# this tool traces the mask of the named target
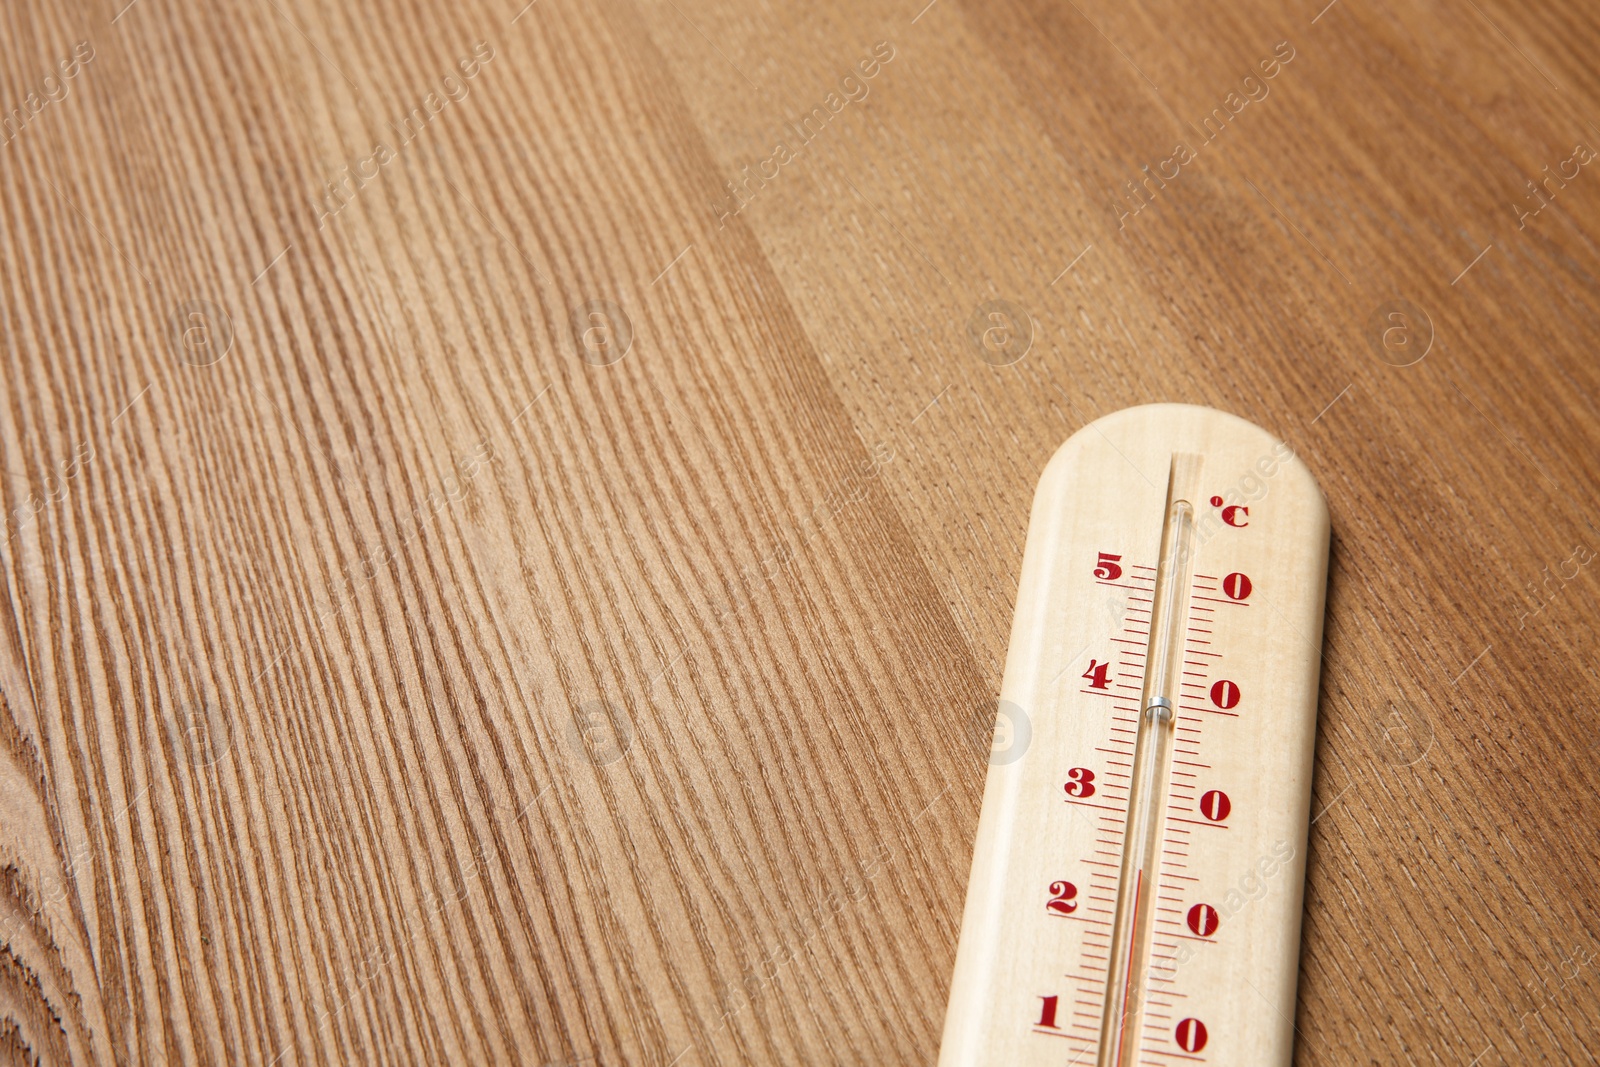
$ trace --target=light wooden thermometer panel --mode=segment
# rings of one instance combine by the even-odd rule
[[[1161,404],[1128,409],[1099,420],[1073,436],[1050,461],[1035,496],[941,1052],[941,1065],[1158,1065],[1190,1062],[1263,1067],[1290,1063],[1329,532],[1326,505],[1312,477],[1286,444],[1240,418],[1200,407]]]

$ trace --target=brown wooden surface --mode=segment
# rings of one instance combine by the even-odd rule
[[[1600,1000],[1595,593],[1600,165],[1548,182],[1542,211],[1527,186],[1600,141],[1600,15],[1583,2],[1115,4],[1101,0],[576,3],[572,0],[23,2],[0,8],[0,109],[14,117],[0,148],[0,464],[5,476],[0,1046],[15,1062],[929,1063],[938,1043],[1031,490],[1051,450],[1095,415],[1154,399],[1213,404],[1287,438],[1321,480],[1335,529],[1298,1017],[1300,1063],[1591,1063]],[[991,300],[1032,319],[1027,355],[994,367],[967,329]],[[1195,157],[1138,213],[1120,192],[1182,143]],[[781,140],[792,156],[732,214],[725,184],[756,172]],[[893,57],[835,99],[827,98],[883,41]],[[1270,81],[1240,84],[1284,40],[1293,54]],[[821,106],[808,144],[785,126]],[[94,57],[46,82],[84,41]]]

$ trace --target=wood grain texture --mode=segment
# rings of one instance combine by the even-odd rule
[[[877,0],[784,7],[733,2],[146,0],[59,4],[22,0],[0,10],[0,490],[5,510],[0,859],[0,1051],[18,1062],[930,1063],[937,1049],[1031,492],[1047,456],[1091,418],[1138,402],[1183,401],[1234,411],[1290,441],[1328,495],[1334,533],[1298,1013],[1299,1063],[1589,1063],[1597,1026],[1595,488],[1600,172],[1574,149],[1600,147],[1600,15],[1582,3],[1234,4]],[[1013,331],[999,355],[971,338],[999,301]]]

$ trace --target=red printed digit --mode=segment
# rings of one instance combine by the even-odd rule
[[[1253,586],[1249,577],[1242,573],[1233,572],[1223,578],[1221,587],[1225,595],[1230,599],[1236,601],[1244,601],[1250,596]]]
[[[1238,705],[1241,696],[1239,687],[1234,682],[1224,679],[1216,682],[1210,689],[1210,699],[1216,707],[1225,710],[1231,709]]]
[[[1200,797],[1200,813],[1211,822],[1218,823],[1226,820],[1231,811],[1231,802],[1227,794],[1219,790],[1209,790]]]
[[[1193,1018],[1187,1018],[1180,1021],[1175,1028],[1174,1033],[1175,1040],[1179,1048],[1187,1052],[1194,1053],[1203,1050],[1206,1045],[1208,1037],[1207,1030],[1203,1023]]]
[[[1077,798],[1085,798],[1093,796],[1096,791],[1094,784],[1095,776],[1093,772],[1087,768],[1078,767],[1069,769],[1067,776],[1069,780],[1065,783],[1064,788],[1068,795]]]
[[[1114,581],[1121,577],[1123,572],[1119,562],[1122,557],[1118,555],[1102,552],[1098,554],[1098,559],[1094,572],[1095,577],[1103,581]]]
[[[1058,996],[1041,996],[1042,1006],[1039,1022],[1035,1025],[1041,1028],[1054,1029],[1059,1029],[1056,1022]]]
[[[1099,663],[1096,659],[1091,659],[1088,670],[1081,676],[1089,681],[1091,688],[1104,689],[1109,688],[1108,675],[1109,663]]]
[[[1216,909],[1206,903],[1199,903],[1190,908],[1186,917],[1187,925],[1194,934],[1201,937],[1210,937],[1216,930],[1220,922],[1220,918]]]
[[[1048,911],[1056,914],[1069,915],[1076,911],[1078,905],[1075,901],[1078,892],[1076,886],[1066,881],[1055,881],[1049,886],[1051,895],[1046,906]]]

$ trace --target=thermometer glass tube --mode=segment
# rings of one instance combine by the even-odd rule
[[[1156,578],[1127,816],[1127,825],[1110,955],[1098,1067],[1116,1067],[1135,1058],[1123,1054],[1131,1047],[1137,1050],[1144,1016],[1144,993],[1148,983],[1157,875],[1173,751],[1175,711],[1188,617],[1187,607],[1194,546],[1194,508],[1189,499],[1199,464],[1198,456],[1176,455],[1171,462],[1167,506]]]

